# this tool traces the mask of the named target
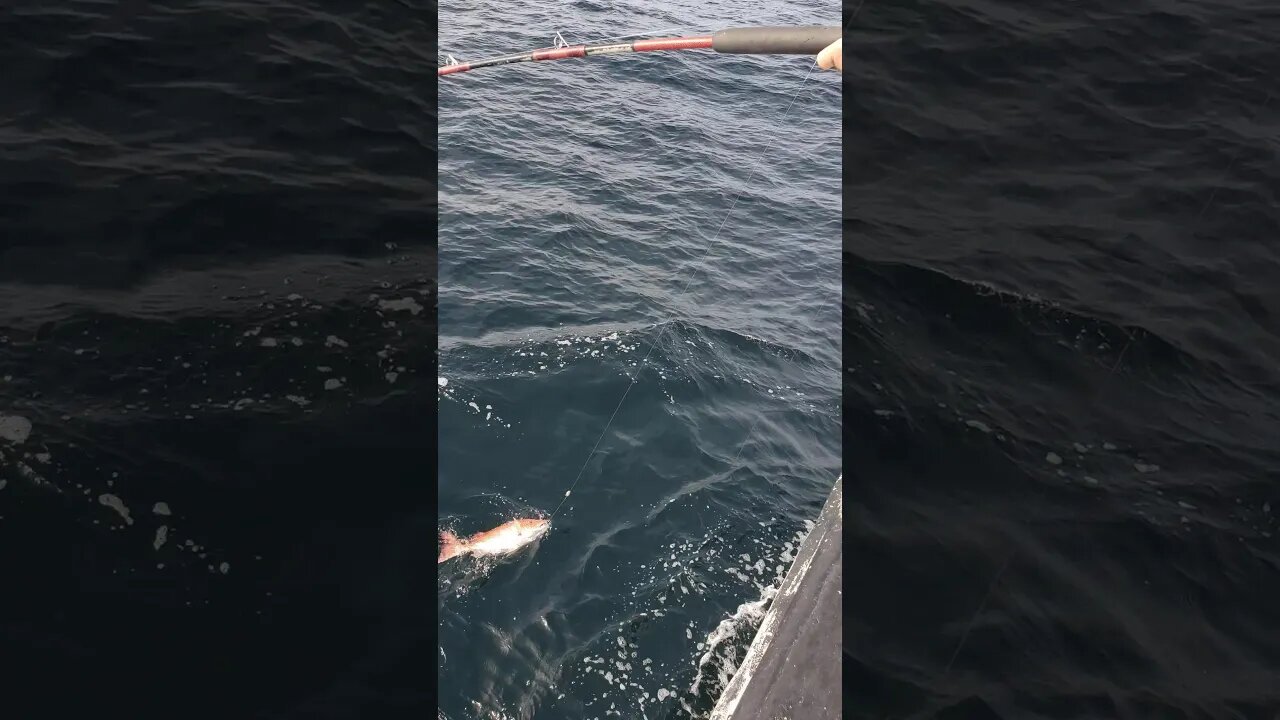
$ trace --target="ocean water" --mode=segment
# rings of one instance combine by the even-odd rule
[[[0,21],[0,471],[0,711],[7,717],[423,717],[437,703],[429,668],[445,673],[439,713],[449,717],[697,717],[712,700],[832,478],[846,476],[845,716],[857,718],[1275,718],[1280,704],[1277,519],[1280,422],[1277,153],[1280,16],[1269,3],[915,2],[844,7],[851,55],[846,74],[808,76],[802,58],[733,58],[698,52],[511,66],[430,82],[438,48],[459,58],[641,31],[699,32],[742,23],[830,22],[835,10],[814,4],[564,2],[528,9],[471,4],[239,2],[8,2]],[[512,514],[551,513],[582,471],[548,538],[508,563],[432,568],[437,523],[470,533]],[[843,214],[843,256],[835,259],[833,213]],[[436,233],[443,287],[437,354]],[[843,276],[843,335],[831,303]]]
[[[8,2],[0,13],[0,64],[6,68],[0,100],[0,585],[0,714],[7,718],[81,717],[106,713],[134,718],[420,717],[434,702],[420,670],[431,662],[430,555],[435,541],[434,99],[428,79],[433,69],[434,17],[403,6],[216,2]]]
[[[554,516],[551,531],[536,546],[504,562],[449,561],[438,576],[440,718],[705,717],[747,644],[769,595],[840,472],[840,86],[836,74],[811,72],[814,58],[722,56],[701,50],[505,66],[445,77],[439,84],[440,209],[439,515],[442,525],[463,534],[488,529],[514,516]],[[678,36],[749,24],[838,24],[837,6],[815,2],[727,3],[533,4],[444,2],[440,7],[440,50],[462,61],[550,45],[556,31],[573,44],[639,31]]]
[[[849,27],[844,85],[844,410],[846,489],[845,718],[1219,718],[1272,720],[1280,710],[1280,527],[1280,315],[1280,194],[1280,107],[1273,70],[1280,65],[1280,16],[1270,4],[1244,2],[1161,2],[867,2]]]

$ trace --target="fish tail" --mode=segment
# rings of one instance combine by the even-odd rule
[[[454,533],[447,531],[440,531],[440,539],[442,544],[439,552],[438,563],[443,563],[450,559],[460,555],[465,554],[466,550],[464,543]]]

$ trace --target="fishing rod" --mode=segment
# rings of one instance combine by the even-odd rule
[[[741,54],[816,55],[843,35],[839,26],[766,26],[726,29],[707,35],[635,40],[631,42],[569,45],[557,34],[555,47],[493,57],[467,63],[452,61],[438,68],[437,77],[488,67],[523,62],[533,62],[641,52],[710,49],[720,53]]]

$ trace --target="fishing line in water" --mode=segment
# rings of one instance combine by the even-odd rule
[[[669,320],[662,324],[661,330],[629,381],[628,385],[597,440],[588,454],[582,466],[557,506],[548,517],[549,520],[555,517],[563,507],[580,481],[585,471],[622,407],[630,391],[634,387],[650,356],[665,335],[666,329],[673,321]],[[700,271],[705,265],[705,261],[715,241],[723,229],[742,195],[762,162],[766,152],[774,148],[771,143],[757,158],[741,190],[735,197],[716,232],[708,242],[705,250],[688,282],[676,299],[679,300],[685,296]],[[816,61],[809,65],[808,70],[788,104],[780,120],[785,122],[795,102],[817,65]],[[842,34],[849,29],[865,4],[865,0],[861,0],[842,29]],[[752,435],[749,431],[747,438],[739,449],[739,455]]]
[[[555,35],[553,48],[497,56],[466,63],[459,62],[450,55],[447,63],[437,68],[438,77],[501,65],[630,53],[681,50],[706,49],[729,54],[802,54],[814,56],[842,36],[839,28],[814,26],[810,27],[761,27],[724,29],[710,35],[653,39],[620,44],[570,45],[558,31]],[[629,382],[575,477],[548,519],[554,518],[564,507],[608,433],[644,369],[675,318],[659,323],[659,331],[633,374],[628,372]],[[674,300],[678,301],[687,296],[698,276],[706,267],[708,257],[745,192],[761,167],[765,154],[777,147],[776,135],[757,156],[747,176],[715,231],[709,239],[688,280]],[[818,63],[813,61],[787,104],[779,122],[785,123]]]
[[[630,375],[629,383],[580,469],[559,503],[547,519],[553,519],[563,507],[582,478],[585,471],[624,404],[629,392],[636,384],[650,357],[665,335],[667,329],[675,319],[662,322],[660,331],[634,373]],[[686,295],[706,263],[706,259],[741,197],[761,164],[767,152],[773,149],[775,143],[771,143],[758,156],[742,188],[735,197],[715,233],[707,243],[704,251],[688,281],[675,300],[680,300]],[[780,123],[786,121],[797,99],[817,65],[816,61],[809,65],[808,71],[792,96],[781,118]]]

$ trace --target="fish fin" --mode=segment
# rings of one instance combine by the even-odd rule
[[[438,560],[438,564],[443,563],[452,558],[466,553],[465,543],[458,538],[454,533],[447,531],[440,531],[440,538],[442,545],[439,552]]]

